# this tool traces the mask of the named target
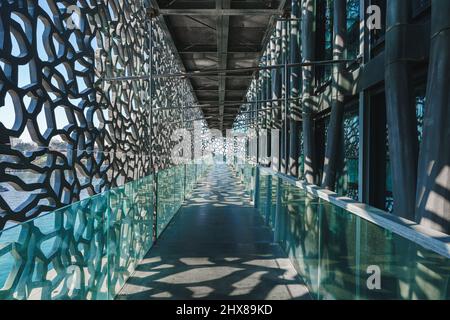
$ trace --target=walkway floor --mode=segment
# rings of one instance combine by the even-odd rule
[[[310,299],[307,288],[303,285],[294,268],[279,246],[273,242],[272,232],[266,227],[262,218],[246,199],[242,186],[226,165],[216,165],[197,186],[190,200],[185,203],[158,241],[157,245],[153,247],[130,278],[117,298],[122,299],[248,299],[256,300],[271,299]]]

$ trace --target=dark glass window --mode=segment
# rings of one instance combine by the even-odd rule
[[[414,17],[416,17],[428,9],[431,5],[431,0],[413,0],[412,6],[413,16]]]
[[[425,94],[426,89],[424,87],[420,88],[416,91],[415,100],[416,108],[417,126],[419,142],[419,144],[421,143],[423,134],[423,124],[425,111],[426,93]]]
[[[316,120],[315,125],[315,139],[317,166],[317,171],[318,177],[317,175],[317,180],[321,182],[323,177],[323,169],[325,156],[325,152],[327,143],[327,135],[330,118],[328,114],[327,116]]]
[[[325,60],[331,60],[333,57],[333,4],[333,0],[327,0],[326,2],[325,13],[325,31],[324,52],[324,56]]]
[[[333,40],[333,0],[326,0],[322,1],[317,1],[317,45],[317,60],[331,60],[333,57],[333,50],[332,46]],[[330,79],[332,71],[332,65],[327,65],[323,66],[316,66],[316,78],[319,86],[323,84]]]
[[[334,4],[333,0],[317,1],[317,41],[318,45],[317,54],[319,60],[333,60],[333,24]],[[347,59],[353,59],[357,57],[359,53],[360,35],[359,25],[360,25],[360,0],[347,0],[347,54]],[[317,83],[319,86],[325,83],[331,78],[332,70],[332,65],[326,65],[316,67]]]
[[[304,143],[303,134],[303,130],[301,130],[300,135],[300,148],[299,167],[299,176],[300,180],[304,179],[304,159],[305,161],[304,152]]]
[[[360,32],[359,28],[360,24],[360,0],[347,0],[347,59],[354,59],[358,56],[359,52],[360,38]]]
[[[359,118],[357,110],[345,113],[342,138],[343,148],[343,159],[341,169],[337,181],[336,190],[338,194],[349,197],[358,201],[359,167]]]
[[[417,131],[419,143],[420,144],[422,140],[423,132],[423,125],[425,109],[426,91],[425,87],[421,87],[416,90],[415,97],[415,104],[417,123]],[[392,193],[392,188],[391,167],[389,157],[389,152],[388,141],[386,145],[386,206],[385,210],[392,213],[394,201]],[[386,137],[386,142],[388,139]],[[387,136],[387,129],[386,134]]]
[[[385,210],[388,212],[392,213],[393,211],[394,200],[393,196],[392,179],[391,169],[390,158],[388,133],[388,129],[386,125],[386,173],[385,202]]]
[[[371,205],[382,210],[386,210],[386,198],[390,196],[391,190],[386,182],[388,166],[387,144],[386,121],[386,110],[385,93],[383,92],[372,93],[368,111],[370,132],[367,137],[368,138],[367,143],[369,147],[370,164],[368,173],[370,178],[366,187],[368,187],[370,192],[366,196],[367,202]]]
[[[381,11],[381,29],[379,30],[376,29],[371,31],[371,41],[372,45],[376,45],[384,39],[384,37],[386,30],[386,0],[372,0],[370,5],[376,5],[380,7]]]

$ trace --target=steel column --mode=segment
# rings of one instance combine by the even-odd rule
[[[272,95],[272,99],[276,99],[272,104],[273,109],[272,112],[272,119],[271,144],[272,166],[272,170],[279,172],[281,163],[280,154],[280,138],[281,116],[280,103],[278,99],[282,98],[281,97],[281,73],[279,69],[271,69]],[[277,21],[276,26],[275,36],[271,40],[271,65],[273,66],[279,64],[281,48],[280,42],[281,36],[281,21]]]
[[[305,178],[308,183],[315,183],[316,173],[314,138],[314,124],[313,117],[314,105],[312,100],[313,88],[313,70],[311,66],[304,66],[302,69],[302,77],[303,81],[302,92],[302,108],[304,149],[304,174]],[[314,0],[302,0],[302,25],[301,29],[302,41],[302,62],[312,62],[314,58]]]
[[[387,0],[387,17],[386,48],[385,53],[386,59],[385,72],[386,92],[386,103],[389,144],[389,151],[391,163],[392,184],[394,201],[394,214],[413,220],[415,203],[418,150],[417,124],[413,96],[409,62],[405,60],[402,53],[406,38],[405,32],[409,22],[411,9],[411,0]]]
[[[299,89],[301,77],[301,71],[300,67],[294,67],[291,69],[290,80],[291,84],[290,97],[290,123],[289,170],[289,174],[294,177],[299,177],[299,167],[300,145],[300,131],[301,125],[300,108],[299,101],[295,100],[300,96]],[[290,63],[300,63],[300,47],[298,39],[300,30],[299,31],[300,5],[299,0],[292,0],[291,5],[291,19],[290,42]]]
[[[324,163],[324,171],[322,183],[323,187],[331,190],[335,189],[339,158],[343,156],[341,148],[341,142],[343,131],[344,101],[344,94],[342,90],[344,66],[343,64],[333,65],[332,82],[332,106],[330,120],[328,129],[327,140]],[[333,31],[333,59],[344,59],[347,33],[346,14],[346,0],[334,0]]]
[[[450,235],[450,109],[450,0],[432,0],[431,27],[431,47],[426,109],[424,121],[423,140],[420,151],[416,206],[416,220],[425,226]]]
[[[289,143],[288,145],[289,137],[289,129],[288,110],[289,92],[289,85],[288,50],[288,41],[289,37],[288,30],[288,21],[283,21],[282,24],[283,27],[282,32],[282,57],[284,66],[283,71],[283,94],[284,102],[283,100],[282,118],[283,122],[282,123],[282,172],[288,175],[289,169]]]

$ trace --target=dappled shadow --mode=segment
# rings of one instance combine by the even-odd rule
[[[309,299],[309,294],[305,286],[301,285],[287,258],[276,259],[270,255],[256,255],[241,257],[228,256],[211,258],[205,257],[195,257],[189,256],[177,258],[169,256],[157,256],[144,259],[117,299],[250,299],[254,300],[271,299]]]
[[[449,267],[447,256],[443,251],[446,244],[437,241],[448,242],[448,237],[443,234],[439,237],[437,232],[423,233],[414,222],[403,219],[336,194],[316,187],[310,187],[308,192],[319,198],[308,199],[306,191],[284,181],[281,190],[281,207],[278,214],[279,221],[275,233],[281,234],[278,238],[282,247],[287,253],[306,282],[312,295],[316,295],[322,299],[448,299]],[[366,286],[368,266],[379,266],[382,271],[381,290],[371,290]],[[442,255],[432,251],[437,249]]]
[[[272,231],[265,225],[262,217],[251,205],[245,194],[243,187],[225,165],[217,165],[210,173],[207,179],[200,181],[192,195],[162,235],[158,242],[140,264],[119,295],[117,299],[279,299],[310,299],[309,293],[289,260],[285,255],[279,245],[274,243]]]

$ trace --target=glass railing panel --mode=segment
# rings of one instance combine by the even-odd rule
[[[254,200],[253,196],[254,196],[253,192],[254,180],[254,173],[253,166],[252,166],[249,165],[244,168],[244,183],[245,189],[249,196],[252,201]]]
[[[252,201],[255,201],[254,196],[255,196],[254,192],[255,182],[256,167],[254,165],[246,164],[238,164],[235,168],[236,173],[239,180],[244,187],[244,190],[247,196],[249,196]]]
[[[274,231],[275,225],[275,220],[277,205],[277,199],[278,193],[279,183],[281,183],[277,177],[271,175],[270,177],[271,181],[271,183],[267,185],[271,188],[267,191],[270,192],[272,199],[271,197],[270,207],[268,208],[268,212],[266,216],[266,220],[268,225],[271,227],[272,231]]]
[[[257,207],[262,215],[265,215],[268,201],[267,196],[267,192],[264,192],[265,189],[266,191],[268,187],[267,184],[267,176],[263,177],[261,176],[264,175],[260,173],[259,180],[259,184],[260,192],[255,193],[255,202],[257,206]]]
[[[273,186],[273,176],[261,170],[259,179],[260,187],[259,193],[256,193],[255,196],[258,200],[258,208],[260,212],[263,216],[268,226],[269,226],[273,229],[273,219],[271,218],[272,212],[272,208],[274,203],[276,204],[276,198],[274,202],[274,198],[273,189],[276,193],[276,181],[275,184],[275,189]]]
[[[186,188],[185,192],[186,196],[189,196],[191,194],[195,184],[195,164],[186,164]]]
[[[174,176],[173,170],[167,169],[162,171],[158,172],[158,189],[157,193],[158,197],[157,203],[158,207],[157,211],[158,215],[157,220],[157,235],[159,236],[163,231],[167,225],[174,214],[173,207],[173,200],[174,186],[173,182]]]
[[[319,286],[320,270],[318,265],[320,252],[319,242],[320,238],[320,221],[318,213],[319,204],[317,199],[306,194],[306,192],[276,178],[279,185],[280,200],[278,208],[274,208],[272,217],[275,236],[275,240],[281,245],[301,275],[313,294],[319,290]]]
[[[185,192],[185,185],[184,187],[185,179],[185,169],[184,165],[179,165],[181,166],[176,167],[176,175],[175,177],[176,189],[175,191],[177,203],[177,211],[179,208],[182,204],[184,200]]]
[[[43,299],[47,300],[64,299],[108,299],[107,275],[107,231],[105,227],[105,214],[108,208],[108,198],[104,193],[86,199],[63,208],[0,232],[0,299]]]
[[[275,241],[280,244],[309,288],[313,297],[317,299],[450,299],[450,291],[448,285],[450,281],[450,260],[411,241],[355,215],[342,208],[320,199],[266,171],[261,171],[259,179],[260,189],[258,197],[260,213],[274,232]],[[375,278],[369,277],[380,270],[380,287],[378,290]],[[268,176],[272,177],[269,184]],[[268,194],[272,195],[270,202]]]
[[[450,299],[448,284],[450,280],[450,260],[394,233],[369,222],[348,212],[344,209],[330,204],[321,199],[321,261],[320,265],[321,275],[321,284],[320,297],[332,299],[432,299]],[[380,270],[380,288],[373,287],[377,284],[369,278],[374,270]]]
[[[189,190],[191,194],[196,184],[197,178],[196,179],[197,165],[195,164],[190,164],[189,166],[190,170],[189,179]]]
[[[319,235],[318,239],[320,253],[319,258],[319,266],[320,276],[318,285],[319,290],[315,292],[319,299],[354,299],[358,298],[357,293],[358,279],[361,275],[356,255],[361,253],[357,251],[356,235],[356,223],[359,218],[339,207],[333,205],[323,200],[318,200],[318,207]]]
[[[110,209],[108,213],[108,257],[109,279],[108,285],[110,298],[112,298],[118,293],[138,264],[152,246],[153,220],[153,176],[149,176],[142,179],[128,183],[122,187],[114,189],[110,193]]]
[[[444,257],[398,235],[375,226],[367,222],[361,223],[360,246],[361,254],[359,258],[361,262],[361,276],[359,289],[361,298],[366,299],[380,298],[387,299],[419,299],[446,300],[450,299],[450,259]],[[380,267],[382,277],[381,290],[369,290],[367,284],[367,267],[376,265]]]
[[[185,179],[185,170],[184,165],[180,165],[158,172],[158,199],[157,203],[158,207],[158,226],[157,232],[158,236],[162,233],[181,206],[184,200],[185,192],[184,187]],[[187,174],[186,180],[189,185],[190,193],[199,179],[204,176],[208,167],[206,164],[199,163],[197,164],[187,164],[192,169],[186,170]]]
[[[7,229],[0,231],[0,299],[74,299],[105,300],[114,298],[152,245],[153,225],[153,176],[148,176],[83,200]],[[185,169],[184,165],[168,169],[160,172],[158,178],[158,236],[162,231],[183,203],[186,192],[193,189],[197,180],[206,173],[208,166],[200,163],[187,165],[186,177],[190,188],[184,186]]]

